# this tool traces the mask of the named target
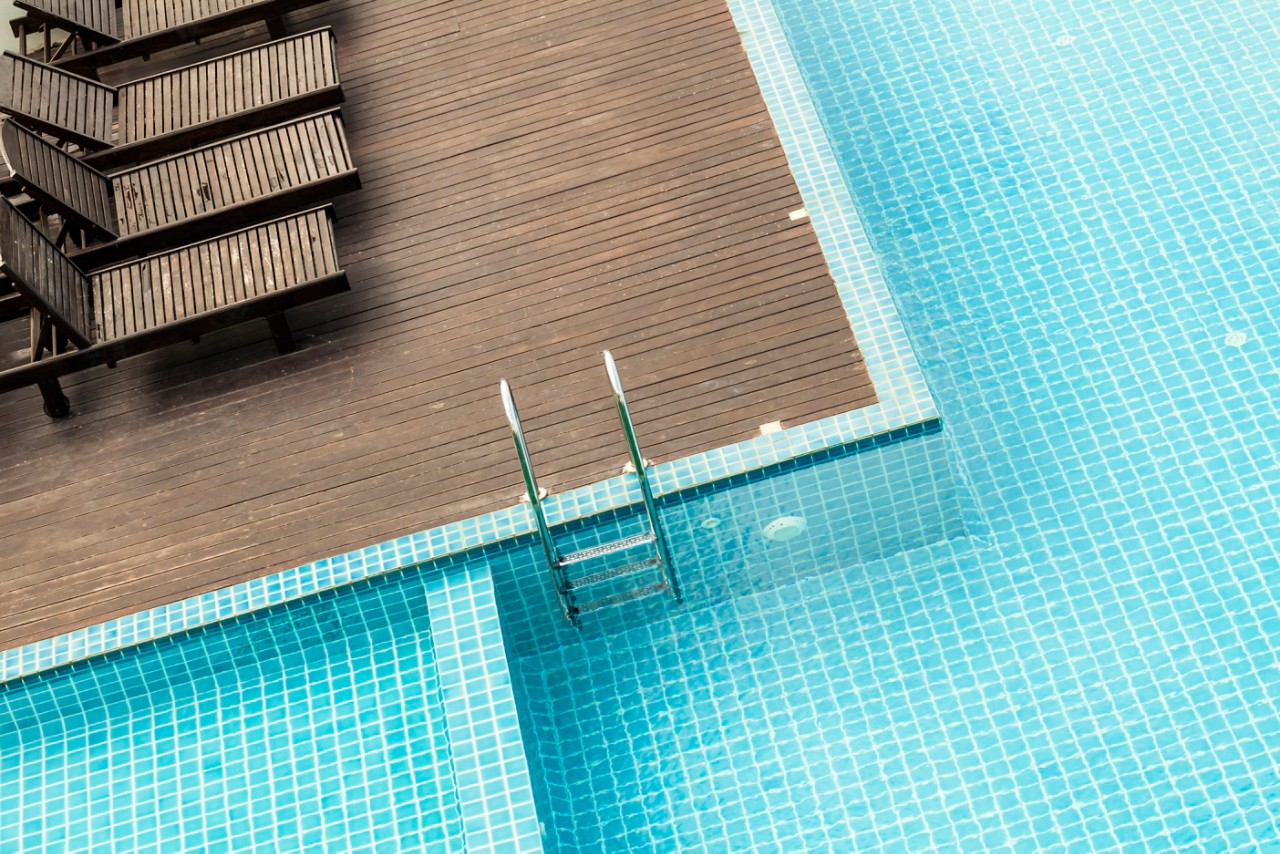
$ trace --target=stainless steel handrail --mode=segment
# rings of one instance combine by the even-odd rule
[[[683,601],[675,576],[674,567],[668,543],[662,528],[653,494],[648,478],[645,461],[638,443],[628,405],[614,358],[609,350],[605,350],[603,354],[606,368],[628,448],[638,479],[649,522],[652,528],[670,592],[677,601]]]
[[[573,622],[574,616],[568,599],[569,587],[543,508],[518,412],[509,383],[503,378],[500,385],[505,412],[513,435],[532,512],[541,544],[553,578],[553,584],[564,616]]]

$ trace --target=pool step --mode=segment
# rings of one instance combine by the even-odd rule
[[[656,538],[652,532],[646,532],[612,542],[599,545],[566,554],[560,557],[559,564],[565,566],[605,556],[616,552],[654,543]]]

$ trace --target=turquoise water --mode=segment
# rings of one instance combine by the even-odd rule
[[[774,591],[840,563],[861,562],[965,535],[957,492],[940,429],[935,423],[831,450],[662,501],[661,511],[681,575],[687,605],[656,597],[589,616],[580,635],[559,617],[539,547],[528,537],[397,572],[0,685],[0,850],[415,850],[438,851],[538,850],[540,818],[549,829],[561,818],[551,810],[542,757],[522,736],[511,669],[566,644],[576,649],[627,629],[660,624],[666,616],[762,591]],[[563,529],[558,535],[566,551],[614,538],[638,521],[624,512]],[[803,514],[810,528],[784,547],[758,535],[767,522],[783,514]],[[524,733],[534,732],[526,704]],[[597,720],[586,728],[609,733]]]
[[[0,686],[0,851],[335,851],[414,850],[462,852],[537,845],[538,831],[490,578],[480,568],[460,566],[445,574],[437,567],[373,579],[351,587]]]
[[[385,586],[360,593],[367,601],[359,619],[332,599],[286,610],[271,619],[242,622],[153,646],[86,669],[64,671],[28,688],[39,713],[0,733],[4,756],[0,763],[0,848],[7,850],[238,850],[273,845],[287,848],[366,847],[398,837],[410,845],[437,844],[462,833],[423,587]],[[439,815],[424,833],[420,809]],[[73,692],[81,698],[73,712],[64,702]],[[61,702],[64,714],[50,714]]]
[[[867,562],[932,543],[963,537],[969,532],[962,517],[960,496],[941,429],[934,423],[901,430],[691,490],[660,502],[660,514],[678,572],[685,604],[678,606],[667,596],[653,597],[585,616],[580,629],[573,629],[560,615],[540,549],[527,537],[523,546],[494,550],[488,558],[512,658],[522,658],[634,627],[650,625],[679,612],[778,587],[843,566]],[[638,508],[566,526],[556,536],[564,549],[580,549],[648,530]],[[784,545],[763,539],[760,531],[775,518],[796,514],[807,521],[804,534]]]
[[[558,622],[535,547],[525,539],[4,686],[0,694],[0,847],[6,850],[345,849],[620,851],[989,851],[1280,850],[1280,601],[1280,414],[1280,137],[1274,9],[1261,3],[1112,4],[779,0],[776,9],[940,408],[944,427],[747,477],[663,505],[692,605],[643,604],[602,615],[579,636]],[[808,535],[784,547],[758,537],[767,519],[794,511],[811,520]],[[627,529],[624,514],[564,533],[579,546]]]
[[[565,851],[1132,850],[1280,850],[1280,674],[1279,663],[1280,506],[1280,373],[1280,113],[1274,6],[1269,3],[890,2],[779,0],[776,7],[941,409],[955,464],[990,537],[920,549],[578,646],[568,645],[516,663],[553,814],[553,846]]]

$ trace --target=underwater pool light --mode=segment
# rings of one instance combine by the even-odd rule
[[[807,522],[803,517],[790,515],[780,517],[766,525],[763,530],[763,536],[770,541],[779,542],[787,542],[798,536],[806,530]]]

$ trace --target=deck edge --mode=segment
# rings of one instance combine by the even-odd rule
[[[838,166],[833,151],[770,0],[728,0],[730,10],[805,205],[794,217],[811,221],[876,392],[877,404],[657,465],[650,470],[655,496],[662,497],[844,445],[863,441],[938,420],[937,410]],[[429,562],[533,532],[533,519],[522,504],[399,538],[0,652],[0,683],[248,613],[376,575]],[[641,500],[634,478],[620,476],[550,497],[544,503],[549,523],[556,525],[604,513]]]

